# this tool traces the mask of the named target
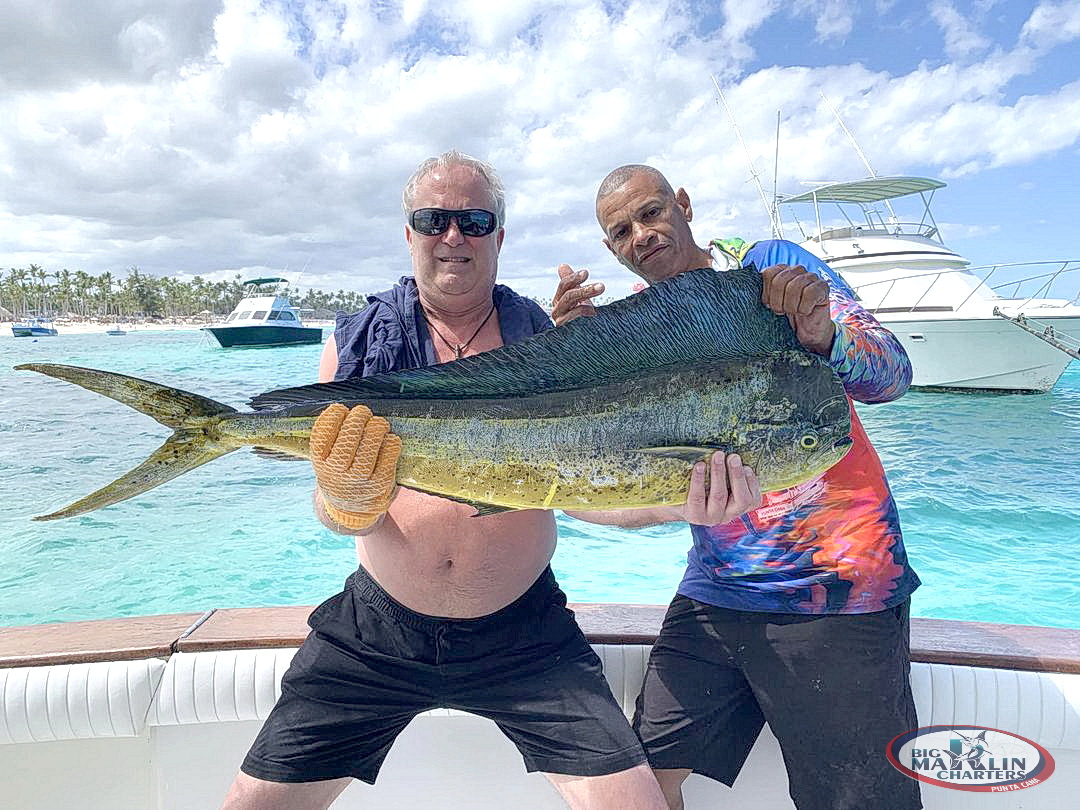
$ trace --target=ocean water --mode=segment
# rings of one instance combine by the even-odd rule
[[[63,336],[35,340],[0,337],[0,626],[240,607],[317,603],[338,590],[355,565],[353,541],[325,530],[310,514],[312,474],[308,463],[269,461],[237,451],[126,503],[72,519],[35,524],[30,517],[54,510],[103,485],[141,461],[169,435],[166,427],[111,400],[11,366],[23,362],[56,362],[100,368],[152,379],[241,407],[257,392],[314,380],[321,346],[222,350],[196,330]],[[909,555],[924,584],[913,597],[914,615],[1004,623],[1080,628],[1080,474],[1080,364],[1074,362],[1053,392],[1042,395],[964,395],[911,392],[897,402],[858,409],[884,464],[898,502]],[[630,532],[589,525],[559,516],[561,540],[553,566],[571,601],[666,604],[680,579],[690,543],[687,527],[673,525]]]

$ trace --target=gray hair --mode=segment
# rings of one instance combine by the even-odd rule
[[[604,178],[597,192],[596,201],[597,208],[603,199],[616,191],[628,182],[635,175],[644,174],[657,182],[660,189],[672,197],[675,193],[666,177],[658,170],[650,166],[639,164],[627,164],[614,169]]]
[[[436,157],[427,158],[415,170],[404,187],[402,198],[403,209],[407,217],[413,210],[413,203],[419,183],[429,174],[438,169],[446,169],[452,166],[463,166],[471,169],[486,182],[492,197],[497,223],[500,227],[505,223],[505,190],[502,182],[495,170],[490,164],[454,149]]]

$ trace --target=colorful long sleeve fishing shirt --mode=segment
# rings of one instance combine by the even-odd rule
[[[703,603],[745,611],[820,614],[866,613],[886,609],[906,600],[920,582],[908,563],[896,507],[881,464],[852,406],[852,400],[873,404],[899,398],[911,382],[911,368],[907,355],[894,336],[857,303],[848,285],[820,259],[785,239],[764,241],[750,246],[714,241],[713,247],[761,269],[780,264],[801,265],[830,282],[830,312],[837,329],[829,362],[848,392],[853,446],[845,458],[817,479],[783,491],[766,494],[763,506],[732,522],[714,527],[691,525],[693,543],[679,593]]]

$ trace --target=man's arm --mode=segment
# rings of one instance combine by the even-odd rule
[[[907,353],[893,334],[857,303],[848,285],[826,264],[803,248],[785,240],[767,240],[756,244],[747,252],[744,262],[754,262],[762,270],[767,289],[775,279],[781,282],[790,281],[800,267],[828,283],[827,309],[819,297],[814,302],[818,308],[801,312],[787,300],[784,307],[773,306],[779,298],[774,294],[770,308],[779,313],[788,314],[800,340],[808,350],[817,352],[826,358],[841,380],[847,393],[855,400],[866,403],[887,402],[900,397],[910,385],[912,370]],[[824,316],[832,322],[833,337],[828,347],[818,343],[822,335],[814,330],[813,325],[822,326]],[[770,294],[766,288],[764,297]]]

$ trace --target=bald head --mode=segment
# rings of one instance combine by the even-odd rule
[[[648,165],[632,164],[622,166],[609,173],[600,185],[596,201],[596,217],[605,235],[604,243],[620,263],[650,283],[655,283],[691,269],[710,266],[711,256],[696,245],[690,228],[693,212],[688,195],[682,187],[675,192],[662,173]]]
[[[647,179],[661,192],[673,198],[675,193],[663,174],[653,167],[641,164],[627,164],[612,170],[603,180],[598,190],[596,198],[596,210],[599,211],[602,201],[621,188],[633,178],[639,175]]]

